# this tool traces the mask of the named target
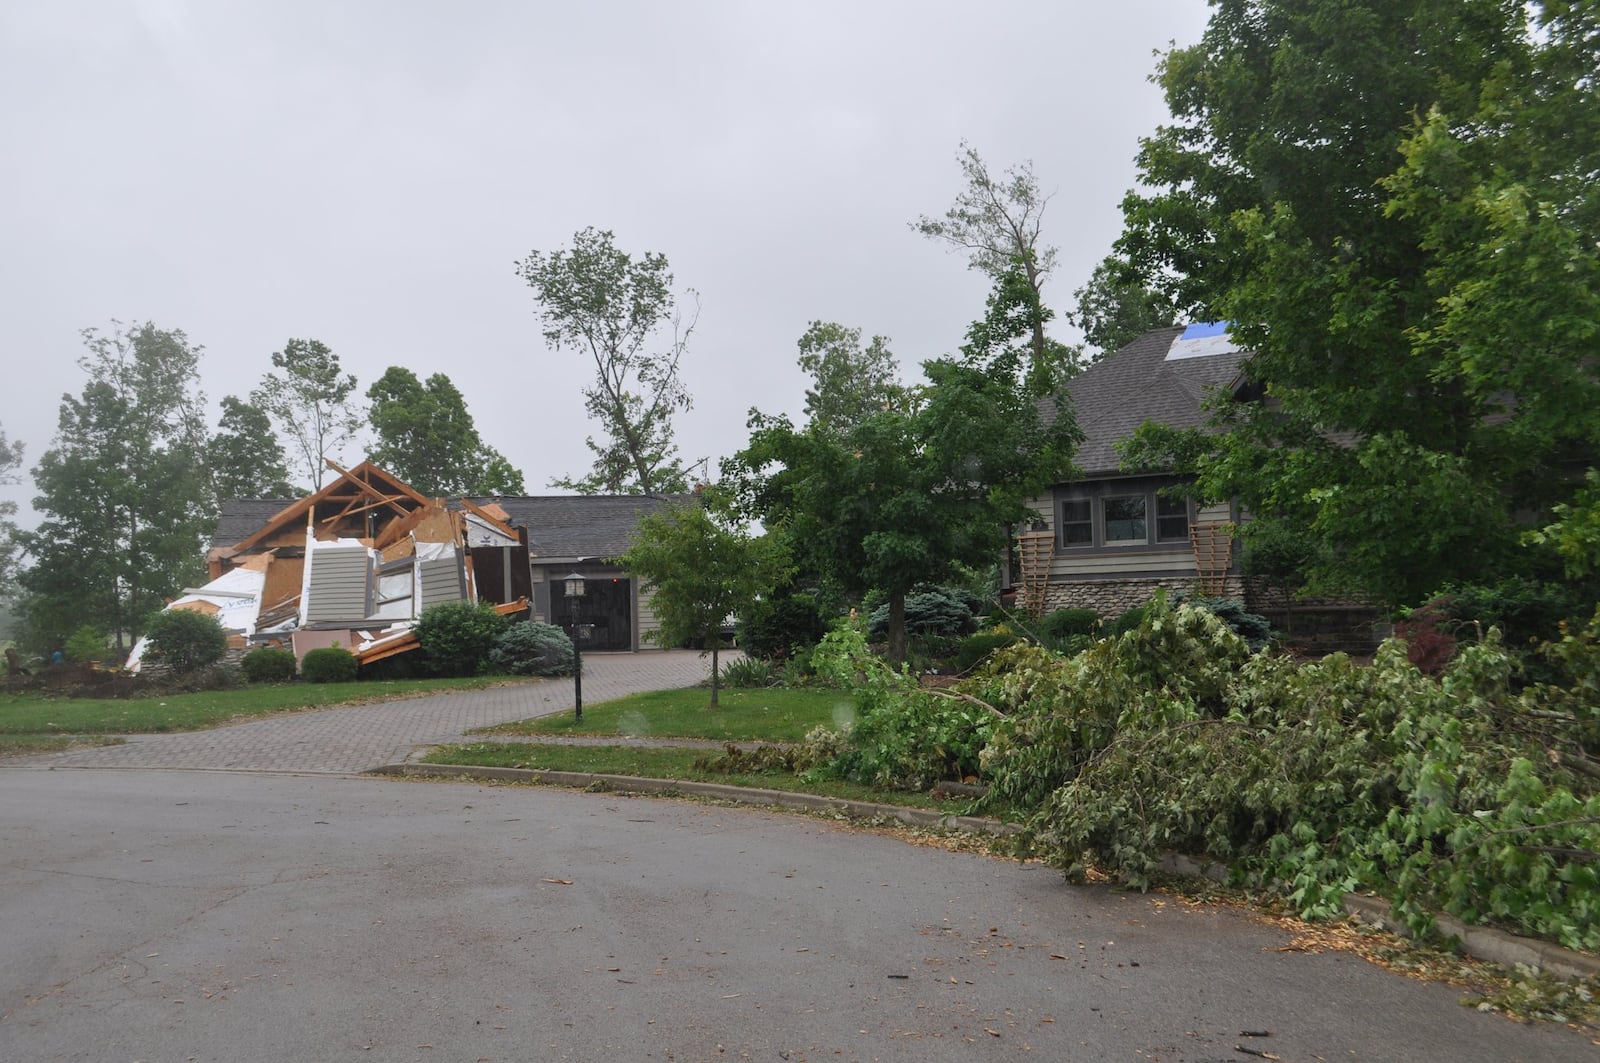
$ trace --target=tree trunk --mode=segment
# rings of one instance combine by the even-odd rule
[[[719,684],[720,680],[719,669],[719,652],[720,638],[714,638],[711,644],[712,669],[711,684],[711,699],[710,704],[711,708],[719,708]]]
[[[907,659],[907,642],[905,600],[905,591],[900,588],[891,592],[889,603],[890,607],[888,629],[888,662],[897,669]]]

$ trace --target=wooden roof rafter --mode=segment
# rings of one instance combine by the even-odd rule
[[[246,551],[296,523],[303,521],[308,526],[314,526],[316,506],[321,503],[339,500],[345,497],[343,489],[353,485],[366,497],[384,497],[385,490],[394,496],[396,508],[403,514],[410,512],[397,503],[408,498],[421,507],[430,504],[430,500],[369,461],[363,461],[352,469],[346,470],[331,459],[325,459],[328,466],[339,474],[338,478],[315,492],[293,503],[274,515],[257,531],[232,547],[227,557]]]

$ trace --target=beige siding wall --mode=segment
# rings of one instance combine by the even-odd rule
[[[1058,549],[1052,561],[1051,581],[1087,576],[1102,576],[1115,574],[1137,576],[1180,571],[1187,573],[1195,570],[1193,549],[1185,548],[1155,552],[1134,551],[1116,552],[1108,550],[1076,553]]]
[[[635,626],[635,640],[637,649],[662,648],[653,638],[647,638],[646,635],[660,630],[660,623],[653,609],[653,587],[641,580],[636,579],[637,622]]]

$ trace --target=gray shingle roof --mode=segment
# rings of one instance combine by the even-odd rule
[[[641,518],[662,508],[687,503],[693,496],[608,496],[569,495],[557,496],[474,498],[469,500],[479,505],[498,504],[508,515],[508,523],[514,527],[526,525],[529,530],[531,552],[537,557],[582,557],[609,558],[619,556],[629,548],[631,537]]]
[[[231,547],[247,538],[265,526],[272,517],[299,499],[235,499],[224,503],[221,508],[212,541],[212,548]]]
[[[1203,403],[1211,390],[1226,387],[1237,378],[1248,355],[1239,351],[1166,361],[1172,342],[1184,331],[1182,325],[1150,331],[1089,368],[1068,383],[1068,393],[1085,439],[1073,459],[1086,479],[1119,473],[1119,459],[1114,447],[1148,419],[1179,428],[1204,427]],[[1046,399],[1044,413],[1047,419],[1055,418],[1055,405]]]

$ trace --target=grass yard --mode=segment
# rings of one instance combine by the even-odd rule
[[[523,682],[502,677],[377,681],[334,684],[260,684],[233,689],[124,700],[53,696],[33,693],[0,695],[0,737],[10,741],[16,736],[112,735],[200,730],[235,720],[315,708],[386,701],[454,690],[476,689],[508,682]]]
[[[797,741],[819,724],[836,729],[854,718],[853,700],[847,692],[809,688],[739,689],[720,691],[720,708],[709,709],[707,688],[690,688],[641,694],[609,702],[585,706],[582,723],[575,721],[571,712],[488,728],[473,733],[544,735],[623,735],[647,737],[691,737],[725,741]]]
[[[795,792],[920,808],[940,808],[942,804],[925,794],[883,792],[843,780],[827,779],[811,781],[787,772],[728,774],[694,769],[695,759],[716,755],[718,751],[693,748],[647,748],[611,746],[563,746],[489,742],[439,748],[424,759],[426,763],[502,767],[536,770],[582,772],[704,782]],[[962,799],[947,803],[954,811]]]

